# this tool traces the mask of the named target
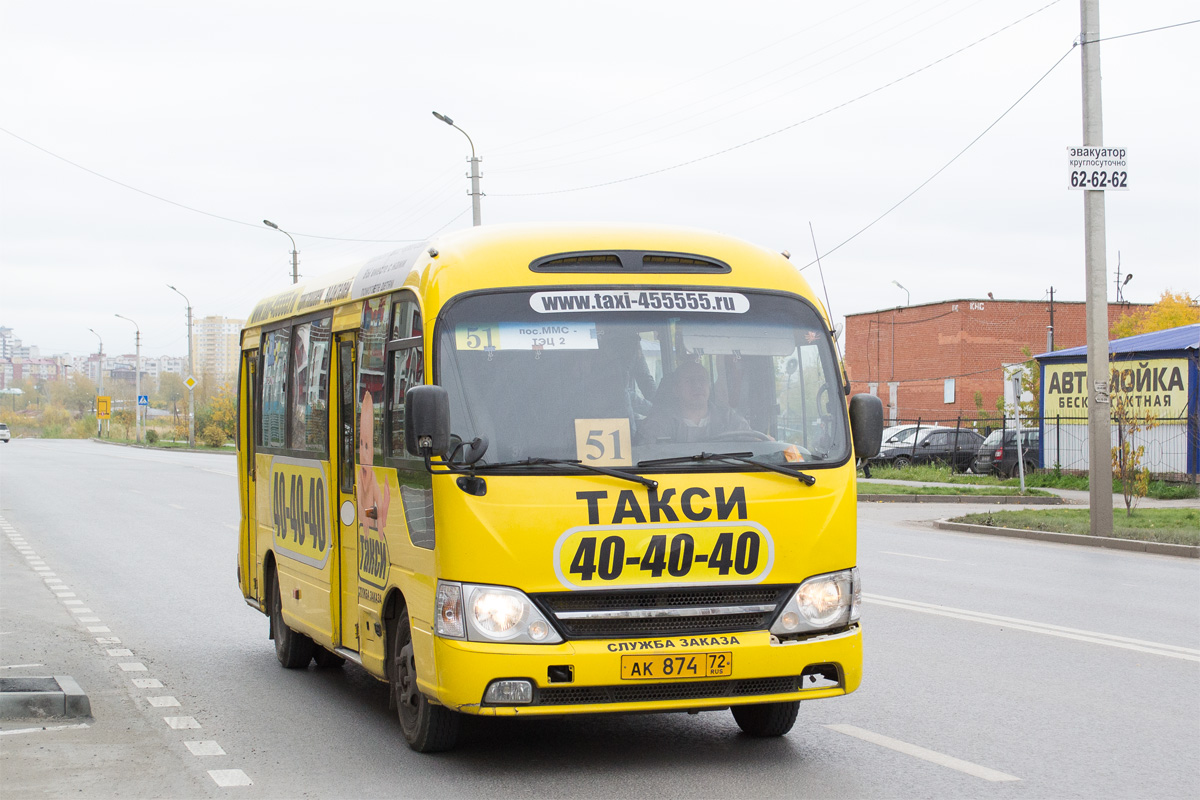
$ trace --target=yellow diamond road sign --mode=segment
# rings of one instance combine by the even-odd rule
[[[189,389],[192,389],[197,383],[193,377],[189,376],[184,382]]]

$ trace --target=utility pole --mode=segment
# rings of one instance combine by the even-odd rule
[[[1105,229],[1105,208],[1104,191],[1087,189],[1084,193],[1086,284],[1087,384],[1089,447],[1089,488],[1090,532],[1093,536],[1111,537],[1113,530],[1113,510],[1111,476],[1111,424],[1109,388],[1108,341],[1108,314],[1106,288]],[[1081,51],[1084,146],[1099,146],[1103,145],[1099,32],[1099,0],[1081,0]]]
[[[134,320],[115,313],[116,317],[124,319],[134,324],[136,332],[135,337],[135,430],[135,436],[136,442],[140,444],[142,441],[142,415],[140,409],[140,375],[141,369],[140,346],[140,328]]]
[[[102,339],[98,333],[89,327],[90,332],[97,336],[99,343],[98,386],[97,397],[103,396],[103,377],[104,365],[103,344]],[[103,436],[103,420],[98,419],[98,437]]]
[[[1047,328],[1047,339],[1046,352],[1052,352],[1054,348],[1054,287],[1052,286],[1049,291],[1050,296],[1049,313],[1049,324]]]
[[[188,375],[186,383],[188,387],[189,444],[189,448],[195,448],[195,438],[194,379],[194,366],[192,324],[192,308],[189,298],[172,285],[167,286],[184,298],[187,306],[188,342]]]

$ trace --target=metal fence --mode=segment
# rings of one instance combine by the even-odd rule
[[[1157,477],[1182,476],[1196,473],[1196,465],[1200,463],[1200,444],[1197,434],[1198,425],[1184,413],[1174,418],[1158,418],[1153,426],[1132,432],[1126,430],[1124,434],[1134,447],[1144,447],[1142,465]],[[1087,471],[1089,466],[1088,419],[1086,415],[1077,416],[1056,415],[1042,418],[1021,418],[1021,430],[1041,430],[1039,468],[1048,469],[1058,468],[1067,471]],[[986,418],[920,416],[889,421],[889,427],[899,425],[917,425],[921,431],[934,427],[973,430],[985,436],[996,430],[1016,430],[1016,420],[1011,417],[990,417]],[[1119,425],[1115,423],[1111,427],[1111,447],[1116,447],[1122,432]],[[1189,473],[1189,452],[1192,467]]]

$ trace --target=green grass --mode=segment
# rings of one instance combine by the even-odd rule
[[[1200,545],[1200,509],[1138,509],[1129,517],[1123,508],[1114,513],[1114,538],[1175,544]],[[995,511],[961,516],[952,521],[982,525],[1085,535],[1091,535],[1088,509],[1040,510]]]
[[[1020,487],[1019,478],[1003,479],[994,475],[955,474],[946,466],[924,465],[915,465],[904,469],[871,466],[871,478],[913,481],[951,483],[951,484]],[[1050,488],[1087,491],[1089,487],[1088,476],[1082,475],[1056,474],[1052,469],[1026,474],[1026,487]],[[1147,496],[1156,499],[1189,499],[1198,497],[1197,487],[1190,484],[1174,484],[1161,481],[1151,481]],[[1121,485],[1114,479],[1112,490],[1114,494],[1121,494]]]
[[[858,494],[919,495],[953,495],[976,496],[1020,496],[1019,487],[998,486],[994,487],[946,486],[914,486],[880,483],[871,481],[859,480],[858,485]],[[1025,496],[1052,497],[1051,493],[1035,489],[1028,489]]]

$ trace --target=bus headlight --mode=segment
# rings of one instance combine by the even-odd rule
[[[437,631],[439,635],[476,641],[546,644],[562,642],[561,637],[529,599],[520,591],[506,587],[467,584],[439,581],[437,597]],[[465,632],[442,623],[449,616],[465,622]]]
[[[811,577],[805,580],[790,599],[771,628],[772,633],[783,635],[816,631],[845,626],[860,619],[861,591],[857,567],[847,570]]]

